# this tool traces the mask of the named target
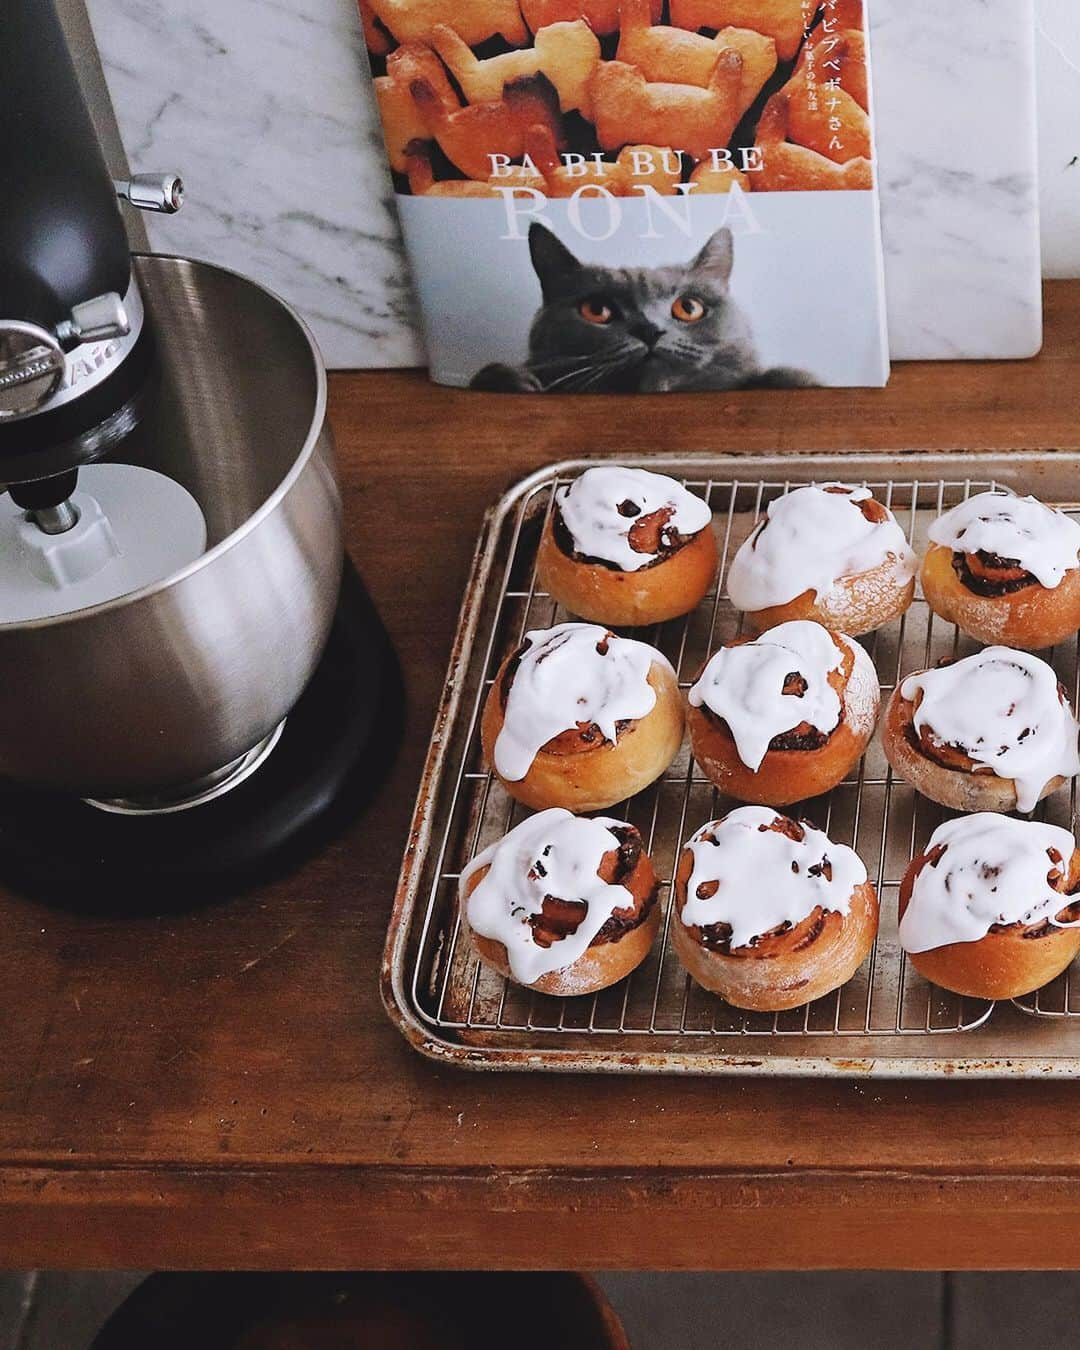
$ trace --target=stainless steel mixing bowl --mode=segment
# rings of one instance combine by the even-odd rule
[[[340,498],[326,413],[326,377],[321,357],[306,327],[292,310],[252,282],[209,264],[149,255],[136,260],[136,272],[158,337],[162,378],[141,427],[110,458],[154,468],[174,478],[195,496],[207,520],[209,549],[197,561],[161,582],[94,608],[31,623],[0,625],[0,776],[85,796],[150,798],[177,793],[232,762],[270,735],[297,700],[324,649],[339,589],[343,547]]]

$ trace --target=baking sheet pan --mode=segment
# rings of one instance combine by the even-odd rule
[[[556,488],[596,461],[574,460],[544,468],[517,484],[489,511],[479,540],[422,781],[390,924],[382,974],[384,1002],[393,1020],[416,1048],[433,1059],[476,1069],[854,1076],[1080,1076],[1080,974],[1064,976],[1024,1002],[992,1004],[955,996],[927,984],[908,964],[896,941],[896,892],[908,860],[947,813],[892,775],[876,738],[850,778],[827,795],[791,808],[859,851],[882,897],[882,927],[871,958],[844,988],[799,1010],[775,1014],[741,1013],[692,983],[677,962],[668,939],[670,880],[681,844],[697,826],[730,808],[692,762],[687,744],[660,782],[606,814],[622,814],[641,829],[662,881],[662,930],[647,961],[627,980],[597,995],[559,1000],[519,989],[478,964],[460,930],[456,882],[465,862],[526,815],[486,770],[479,749],[479,713],[494,673],[528,628],[545,627],[568,617],[536,584],[535,551]],[[835,480],[866,484],[891,507],[921,552],[928,524],[943,509],[996,483],[1075,510],[1080,457],[1072,454],[853,454],[695,457],[621,456],[619,461],[671,474],[711,501],[723,562],[716,586],[692,615],[637,633],[669,655],[684,690],[710,653],[740,630],[723,586],[727,562],[770,498],[800,483]],[[930,612],[920,594],[908,614],[864,640],[875,662],[885,696],[907,671],[978,647]],[[1075,699],[1080,678],[1075,640],[1044,654]],[[1040,804],[1039,816],[1074,827],[1076,784]]]

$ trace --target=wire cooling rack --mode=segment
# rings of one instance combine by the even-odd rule
[[[390,1012],[418,1049],[476,1067],[724,1072],[929,1074],[943,1071],[1080,1073],[1080,1031],[1067,1023],[1080,1013],[1080,981],[1065,976],[1015,1007],[962,998],[927,984],[911,966],[897,944],[896,915],[899,884],[909,860],[949,812],[923,798],[890,771],[876,736],[852,776],[826,795],[788,808],[860,853],[881,900],[881,928],[870,958],[844,987],[799,1009],[775,1014],[743,1013],[691,982],[676,958],[670,940],[670,884],[682,845],[694,830],[736,804],[718,794],[691,759],[687,742],[661,781],[604,814],[621,816],[640,829],[660,880],[661,930],[649,957],[629,978],[598,994],[560,1000],[520,988],[479,963],[461,929],[457,900],[459,876],[470,859],[529,814],[506,793],[482,761],[479,729],[482,704],[501,661],[520,644],[525,632],[572,618],[538,587],[535,567],[538,542],[557,490],[591,462],[582,460],[535,475],[508,494],[490,515],[467,596],[447,690],[425,775],[387,947],[383,992]],[[672,473],[712,506],[722,560],[715,587],[690,616],[635,633],[668,656],[685,691],[712,651],[740,632],[741,618],[725,596],[728,561],[771,499],[799,483],[835,480],[864,484],[892,509],[920,554],[930,520],[968,495],[1004,483],[1069,508],[1069,457],[1055,457],[1056,478],[1042,458],[1019,455],[1006,461],[965,455],[908,457],[888,463],[872,455],[683,463],[655,458],[622,460]],[[879,674],[883,703],[903,674],[979,647],[931,612],[920,594],[904,616],[863,640]],[[1075,642],[1043,654],[1076,698],[1080,676]],[[1040,805],[1038,817],[1073,827],[1076,784]]]

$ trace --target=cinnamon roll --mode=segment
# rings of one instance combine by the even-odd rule
[[[536,810],[559,805],[577,811],[601,810],[640,791],[663,773],[680,749],[685,722],[674,670],[660,651],[642,642],[620,637],[597,625],[569,623],[527,633],[524,644],[502,664],[486,701],[481,726],[484,754],[510,795]]]
[[[1062,972],[1080,951],[1080,858],[1073,836],[1062,827],[985,813],[948,820],[934,832],[925,850],[912,860],[901,883],[899,940],[915,968],[931,982],[962,995],[990,1000],[1019,997],[1043,986]]]
[[[1031,811],[1039,800],[1061,787],[1080,770],[1077,743],[1078,727],[1066,694],[1051,667],[1033,654],[1002,647],[989,647],[971,656],[905,677],[891,695],[884,722],[883,749],[894,770],[930,799],[959,811]]]
[[[563,996],[596,992],[623,978],[641,963],[655,938],[660,916],[657,877],[637,829],[614,819],[576,817],[564,809],[552,808],[531,816],[474,859],[461,875],[460,894],[462,922],[481,960],[515,982],[544,993]]]
[[[739,639],[714,653],[690,691],[688,721],[694,757],[718,789],[740,800],[777,806],[819,795],[841,782],[861,756],[873,733],[879,706],[879,681],[869,656],[855,640],[809,621],[791,621],[764,632],[756,640]]]
[[[1030,496],[1022,497],[1001,490],[975,495],[940,516],[929,528],[930,544],[922,565],[922,588],[933,611],[979,641],[1033,650],[1051,646],[1080,631],[1080,523]]]
[[[812,619],[830,629],[856,636],[875,630],[905,611],[912,602],[917,561],[894,515],[866,489],[831,483],[820,486],[800,487],[774,500],[733,559],[727,580],[729,598],[746,616],[754,631],[759,632],[791,619]]]
[[[569,486],[559,490],[543,534],[538,555],[538,577],[544,590],[573,613],[587,620],[617,626],[640,626],[658,623],[689,612],[698,604],[710,586],[716,570],[717,552],[709,505],[669,477],[639,469],[604,464],[587,470]]]
[[[879,904],[864,865],[852,849],[829,840],[823,832],[764,807],[748,805],[704,826],[687,842],[680,857],[674,891],[673,944],[679,959],[696,982],[738,1007],[758,1011],[775,1011],[801,1006],[847,982],[868,955],[878,928]]]

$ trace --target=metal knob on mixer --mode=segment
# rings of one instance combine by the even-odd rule
[[[131,323],[121,296],[112,291],[73,306],[70,316],[57,325],[56,335],[60,342],[67,345],[104,341],[114,338],[125,336],[131,331]]]
[[[130,180],[122,181],[114,180],[117,196],[141,210],[169,214],[177,213],[183,205],[185,190],[182,179],[178,173],[144,173],[131,176]]]

